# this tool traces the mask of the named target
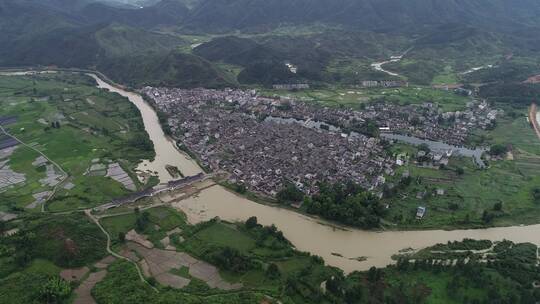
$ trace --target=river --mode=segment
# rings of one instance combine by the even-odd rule
[[[257,216],[259,222],[266,225],[275,224],[294,245],[297,249],[321,256],[327,264],[341,268],[347,273],[356,270],[366,270],[373,266],[383,267],[393,262],[391,257],[403,249],[411,248],[419,249],[439,243],[460,240],[464,238],[485,239],[496,241],[506,239],[516,242],[530,242],[540,246],[540,225],[492,228],[488,229],[444,231],[440,230],[416,231],[392,231],[378,232],[336,228],[324,221],[316,219],[288,210],[256,203],[232,193],[220,186],[214,186],[203,191],[197,196],[174,204],[175,207],[185,212],[190,222],[195,223],[207,220],[217,216],[227,221],[244,220],[251,216]],[[171,178],[163,167],[167,164],[174,164],[187,174],[201,172],[200,168],[184,154],[175,148],[174,143],[169,140],[162,131],[156,114],[151,107],[137,94],[113,87],[93,75],[100,88],[106,88],[128,98],[141,112],[144,124],[156,148],[156,160],[152,162],[142,162],[143,168],[158,171],[162,182]],[[361,262],[354,259],[362,257],[368,258]]]
[[[157,114],[151,106],[138,94],[124,90],[118,87],[113,86],[97,77],[95,74],[88,74],[96,80],[98,84],[98,88],[106,89],[112,92],[117,93],[129,99],[140,111],[145,127],[154,146],[156,154],[154,161],[145,160],[137,167],[137,171],[142,172],[146,172],[155,175],[159,178],[161,183],[166,183],[174,179],[166,169],[166,165],[176,166],[186,176],[191,176],[202,172],[202,169],[190,158],[175,147],[175,142],[166,136],[161,128]]]

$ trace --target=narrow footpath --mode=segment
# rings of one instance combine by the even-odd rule
[[[119,259],[125,260],[133,264],[136,268],[138,272],[139,277],[141,281],[149,285],[155,292],[159,292],[158,289],[151,285],[149,283],[145,278],[138,264],[134,261],[133,261],[129,258],[116,253],[111,248],[111,239],[110,235],[104,228],[100,223],[98,219],[92,215],[91,210],[92,209],[87,209],[86,211],[85,209],[85,214],[96,224],[105,235],[107,239],[107,243],[106,248],[107,252],[113,256]]]
[[[57,191],[58,187],[62,185],[66,181],[69,176],[67,172],[57,163],[51,159],[45,154],[37,149],[27,144],[23,141],[8,132],[0,124],[0,131],[5,135],[12,138],[18,142],[22,145],[36,152],[45,158],[49,162],[55,166],[60,172],[63,175],[59,183],[53,187],[53,189],[50,194],[46,201],[41,204],[41,212],[45,212],[45,206],[47,202],[53,198]]]

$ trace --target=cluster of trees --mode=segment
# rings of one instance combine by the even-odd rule
[[[535,203],[540,203],[540,187],[537,187],[532,190],[532,196]]]
[[[154,147],[153,143],[148,137],[142,136],[135,136],[128,140],[128,142],[129,146],[144,151],[154,151]]]
[[[28,270],[15,273],[8,276],[2,276],[0,279],[0,302],[14,304],[41,303],[61,304],[65,303],[69,303],[69,299],[71,295],[72,288],[70,284],[58,276],[48,274],[42,271]]]
[[[483,212],[482,216],[482,220],[485,224],[489,224],[499,215],[500,215],[503,210],[503,203],[501,202],[496,202],[491,210],[487,209]]]
[[[258,224],[258,219],[254,216],[247,219],[245,223],[245,227],[247,228],[249,233],[256,239],[259,245],[265,246],[265,241],[271,239],[276,241],[281,244],[278,246],[270,246],[274,249],[282,248],[281,249],[289,247],[291,245],[289,241],[285,238],[282,232],[278,230],[276,226],[273,224],[269,226],[263,226],[260,224]]]
[[[496,83],[482,86],[480,90],[480,96],[488,99],[492,102],[499,102],[520,105],[527,105],[533,102],[540,100],[540,86],[531,84],[517,83]]]
[[[536,72],[535,64],[524,62],[522,63],[515,60],[508,61],[502,61],[498,66],[493,68],[483,69],[470,73],[465,76],[466,81],[472,83],[491,83],[504,81],[505,82],[521,82]]]
[[[490,154],[494,156],[504,156],[508,152],[508,148],[506,145],[500,144],[496,144],[490,147]]]
[[[380,133],[380,131],[379,127],[375,121],[369,119],[363,122],[353,122],[352,126],[344,131],[352,131],[365,135],[369,137],[379,137]]]
[[[289,182],[287,182],[283,187],[277,194],[276,197],[280,203],[288,203],[301,202],[304,197],[304,193],[300,190],[293,184]]]
[[[33,259],[40,258],[49,260],[61,267],[80,267],[87,264],[88,262],[97,260],[103,257],[105,253],[105,239],[96,226],[81,215],[76,214],[68,216],[40,217],[36,219],[28,219],[24,227],[20,228],[19,232],[11,236],[1,238],[0,247],[0,258],[4,257],[8,257],[13,260],[13,264],[21,268],[27,266]]]
[[[537,246],[530,244],[514,244],[506,240],[496,245],[491,260],[483,264],[472,257],[466,264],[464,257],[458,259],[457,263],[453,266],[446,265],[439,260],[423,259],[418,259],[413,263],[406,259],[398,261],[396,267],[399,273],[403,274],[427,271],[437,274],[441,273],[450,274],[451,279],[446,285],[446,296],[454,301],[462,303],[537,303],[540,298],[540,291],[531,287],[532,283],[539,278],[535,254]],[[469,240],[466,244],[452,243],[453,249],[462,248],[468,248],[471,244],[475,247],[482,248],[489,245],[490,241],[480,241],[474,242]],[[488,292],[482,293],[471,292],[475,289]]]
[[[211,246],[203,251],[204,259],[223,269],[236,273],[243,273],[255,269],[260,269],[264,270],[267,277],[271,279],[277,279],[281,277],[280,272],[276,265],[271,263],[265,266],[260,261],[261,257],[252,254],[248,252],[243,252],[229,246]],[[264,226],[258,223],[257,217],[251,217],[245,221],[244,225],[239,227],[256,241],[257,247],[271,249],[271,257],[283,257],[290,256],[293,251],[290,242],[286,239],[281,231],[279,231],[275,225],[268,226]],[[215,220],[202,224],[193,231],[191,231],[191,236],[196,231],[206,228],[210,224],[214,223]]]
[[[147,212],[140,212],[140,208],[135,208],[136,221],[135,222],[135,230],[139,233],[140,233],[144,232],[150,222],[150,214]]]
[[[388,185],[384,185],[383,191],[384,197],[389,198],[394,197],[400,193],[400,192],[405,190],[414,182],[413,177],[409,176],[403,177],[400,179],[398,183],[393,186],[395,187],[389,187]],[[418,182],[418,177],[417,180]]]
[[[207,258],[215,265],[222,269],[223,269],[237,273],[243,273],[253,268],[254,265],[250,258],[242,253],[236,249],[229,247],[225,247],[221,248],[217,248],[216,250],[209,254]]]
[[[43,285],[40,290],[40,299],[45,303],[62,303],[70,297],[71,293],[71,286],[68,282],[57,276],[53,276],[48,279]]]
[[[380,219],[384,214],[384,208],[378,198],[355,183],[349,182],[344,184],[340,183],[331,184],[325,183],[319,183],[319,192],[318,194],[304,200],[304,205],[308,213],[319,215],[325,218],[346,224],[363,228],[376,228],[380,226]]]

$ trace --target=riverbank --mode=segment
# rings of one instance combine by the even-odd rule
[[[366,270],[373,266],[382,267],[394,263],[391,256],[406,248],[421,249],[434,244],[460,240],[464,238],[487,239],[494,241],[508,239],[517,242],[526,242],[539,243],[537,236],[540,232],[540,225],[507,227],[484,229],[444,231],[440,230],[418,231],[389,231],[381,232],[367,231],[351,228],[344,230],[328,224],[328,222],[312,218],[294,211],[256,203],[233,193],[220,186],[215,186],[202,191],[199,195],[173,204],[174,207],[186,213],[189,219],[195,223],[217,217],[230,221],[244,221],[255,215],[263,225],[274,224],[297,249],[323,257],[328,264],[342,269],[346,272],[357,270]],[[169,164],[168,160],[176,162],[179,169],[188,175],[189,167],[200,173],[200,168],[177,149],[171,141],[167,140],[154,110],[137,94],[116,88],[113,90],[126,97],[139,108],[145,127],[151,138],[160,144],[155,144],[156,156],[161,161],[152,163],[154,167]],[[104,81],[99,80],[100,87],[107,88]],[[163,175],[170,176],[163,167]]]
[[[476,229],[487,228],[486,225],[481,226],[477,222],[472,224],[447,225],[441,226],[429,226],[429,229],[439,229],[441,228],[450,230],[453,229],[469,229],[473,228]],[[390,226],[384,227],[390,230],[401,230],[405,229],[422,230],[427,227],[423,227],[416,225],[403,225],[401,226]],[[254,201],[265,204],[273,208],[283,208],[282,206],[278,206],[272,202],[267,202],[266,200],[262,200],[259,198]],[[298,210],[292,208],[288,208],[289,211],[294,212],[298,212]],[[314,217],[313,219],[320,222],[320,219]],[[253,201],[249,196],[242,199],[249,199]],[[330,223],[330,225],[335,226],[335,223]],[[530,221],[525,221],[528,223],[535,223]],[[304,214],[305,217],[310,215]],[[506,222],[505,225],[509,225]],[[354,227],[350,229],[355,229]]]

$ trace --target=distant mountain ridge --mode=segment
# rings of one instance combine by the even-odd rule
[[[189,27],[213,30],[273,27],[282,23],[301,24],[318,22],[334,24],[366,30],[393,30],[413,27],[457,22],[461,24],[493,29],[510,30],[516,27],[540,25],[540,2],[535,0],[352,0],[202,0],[190,13],[184,24]]]
[[[298,81],[342,82],[355,83],[365,77],[376,79],[386,76],[366,68],[365,62],[382,59],[413,46],[414,50],[407,56],[418,61],[407,68],[419,75],[436,60],[443,58],[457,58],[461,60],[485,54],[492,56],[517,52],[535,52],[540,50],[540,39],[536,34],[540,28],[540,1],[534,0],[160,0],[0,0],[0,66],[55,65],[66,67],[100,68],[105,71],[115,67],[114,76],[136,86],[148,82],[190,86],[235,84],[236,78],[245,83],[264,83]],[[192,50],[188,42],[180,38],[179,34],[224,34],[231,35],[242,34],[242,38],[223,35]],[[298,66],[298,73],[293,73],[284,66],[286,61]],[[191,70],[196,79],[189,79],[180,69]],[[300,35],[293,31],[304,27],[307,31]],[[346,68],[346,73],[336,73],[336,68]],[[431,68],[432,74],[438,73],[440,66]],[[427,83],[432,79],[431,75],[420,81]],[[365,64],[352,68],[348,68],[352,64]],[[167,72],[160,73],[156,66]],[[310,31],[321,27],[323,31]]]
[[[45,7],[54,11],[68,13],[77,18],[93,23],[112,20],[149,28],[160,24],[167,25],[176,25],[200,31],[227,31],[237,29],[263,29],[275,27],[285,24],[300,25],[315,23],[323,23],[342,26],[357,30],[394,31],[399,30],[417,30],[423,27],[452,23],[457,23],[485,29],[510,31],[523,28],[540,26],[540,1],[534,0],[163,0],[159,1],[155,0],[0,0],[0,11],[5,3],[18,4],[27,7]],[[106,4],[115,2],[138,5],[143,3],[149,5],[139,9],[114,7]]]

